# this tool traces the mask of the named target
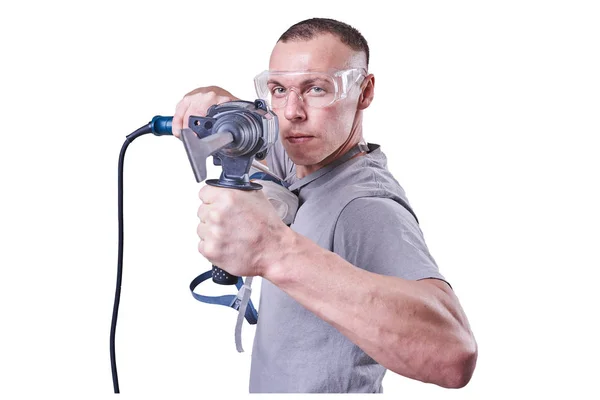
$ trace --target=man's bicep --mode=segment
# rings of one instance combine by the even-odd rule
[[[354,199],[344,209],[339,216],[334,233],[334,251],[354,265],[371,272],[413,280],[431,278],[444,279],[439,270],[425,243],[422,233],[412,215],[401,205],[391,199],[372,197]]]

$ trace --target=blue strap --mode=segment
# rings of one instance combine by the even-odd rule
[[[196,277],[190,284],[190,289],[194,298],[199,301],[210,304],[217,304],[231,307],[237,311],[239,308],[241,300],[235,295],[211,296],[206,296],[198,294],[194,292],[195,288],[201,283],[206,280],[212,278],[212,269]],[[251,300],[250,300],[246,309],[245,316],[246,320],[252,325],[257,324],[258,313],[254,307]],[[244,283],[242,277],[239,277],[236,286],[239,292]]]
[[[289,188],[290,184],[284,181],[278,179],[270,175],[263,172],[256,172],[250,176],[249,180],[256,179],[270,181],[274,182],[284,187]]]

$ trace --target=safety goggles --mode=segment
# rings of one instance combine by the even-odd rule
[[[309,107],[318,108],[327,107],[339,100],[346,98],[353,85],[360,85],[366,76],[367,70],[360,68],[354,68],[345,70],[313,71],[264,71],[254,78],[255,89],[259,98],[267,101],[271,108],[275,109],[285,107],[292,92],[296,95],[303,104]]]

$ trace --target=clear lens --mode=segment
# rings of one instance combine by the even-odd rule
[[[324,72],[312,72],[308,71],[296,72],[288,72],[266,71],[255,77],[255,86],[258,97],[267,101],[272,108],[284,108],[291,97],[296,96],[295,101],[302,101],[307,107],[321,108],[329,106],[335,101],[346,97],[349,90],[364,73],[359,69],[349,69],[351,70]]]

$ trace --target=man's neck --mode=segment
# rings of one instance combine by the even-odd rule
[[[313,173],[326,166],[345,155],[349,151],[355,146],[359,143],[367,144],[361,137],[359,141],[354,141],[348,146],[346,143],[320,163],[313,165],[306,166],[302,165],[296,165],[296,175],[299,180]],[[350,158],[352,159],[363,155],[367,152],[361,151]]]

